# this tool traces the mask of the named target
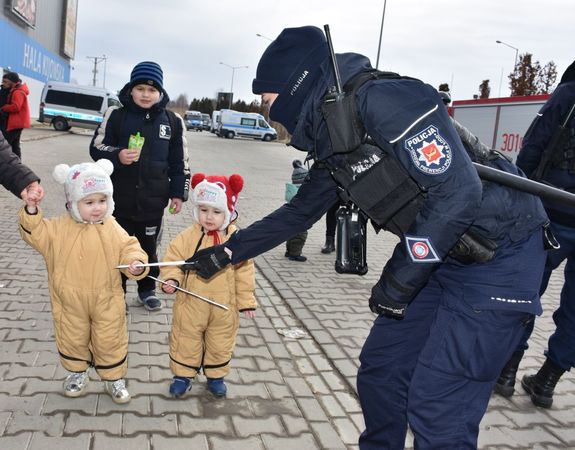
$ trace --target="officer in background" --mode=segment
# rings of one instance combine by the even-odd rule
[[[575,366],[575,211],[547,201],[544,205],[550,219],[552,232],[560,245],[559,249],[548,252],[541,289],[541,293],[545,292],[552,271],[565,261],[564,282],[560,298],[560,306],[552,315],[557,328],[549,339],[545,362],[536,374],[524,376],[521,383],[535,405],[546,408],[552,407],[554,388],[564,372]],[[528,176],[545,182],[570,192],[575,192],[575,115],[572,111],[575,107],[575,62],[573,62],[564,73],[557,88],[538,114],[525,136],[522,148],[517,159],[517,164]],[[494,391],[506,397],[513,395],[517,370],[533,328],[531,324],[520,344],[504,368]],[[551,142],[562,124],[565,124],[564,135],[554,146]],[[571,119],[567,118],[571,112]]]
[[[476,448],[479,424],[486,410],[494,383],[533,315],[540,314],[539,289],[544,263],[543,226],[548,220],[538,198],[491,183],[482,184],[436,90],[418,80],[393,76],[369,80],[356,91],[355,105],[366,131],[378,146],[359,147],[372,155],[361,160],[355,151],[349,154],[335,153],[321,109],[326,93],[335,84],[325,36],[318,27],[285,28],[266,50],[259,62],[252,89],[270,109],[270,118],[284,125],[292,136],[291,145],[310,154],[315,162],[293,200],[233,236],[225,244],[197,252],[182,269],[194,270],[207,279],[228,264],[235,264],[270,250],[295,234],[311,227],[338,199],[337,174],[350,172],[360,181],[377,179],[365,186],[369,197],[384,213],[391,198],[378,199],[388,164],[419,185],[419,209],[413,221],[399,234],[400,240],[371,293],[368,306],[378,315],[361,352],[357,384],[366,427],[359,440],[360,449],[404,448],[408,424],[414,434],[416,448]],[[373,70],[368,59],[358,53],[337,54],[343,85],[362,72]],[[499,157],[492,165],[513,172],[515,167]],[[485,245],[462,244],[471,234]],[[382,167],[384,175],[376,178]]]

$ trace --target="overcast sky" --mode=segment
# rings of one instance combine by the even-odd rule
[[[218,91],[229,91],[233,74],[234,98],[249,102],[256,98],[251,92],[251,82],[255,75],[258,60],[269,43],[286,27],[329,24],[336,53],[355,52],[368,56],[375,67],[384,0],[248,0],[172,0],[166,3],[155,0],[79,0],[73,80],[81,84],[92,84],[93,60],[87,56],[106,56],[105,86],[116,91],[128,81],[132,66],[143,60],[157,61],[164,69],[164,85],[172,99],[184,93],[189,98],[214,97]],[[436,87],[441,83],[449,83],[454,100],[471,99],[483,79],[490,79],[491,97],[509,96],[508,74],[512,71],[517,47],[519,54],[528,52],[543,65],[554,60],[558,69],[558,79],[575,57],[573,44],[575,36],[575,0],[387,0],[380,57],[379,68],[418,78]],[[99,64],[98,86],[104,83],[104,62]],[[250,66],[233,70],[219,62],[232,66]],[[509,45],[497,44],[496,39]]]

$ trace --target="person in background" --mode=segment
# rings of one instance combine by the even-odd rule
[[[131,72],[130,80],[120,91],[119,97],[123,107],[110,107],[106,112],[102,122],[95,132],[90,147],[90,154],[95,161],[102,158],[111,160],[115,169],[111,179],[114,185],[115,216],[117,221],[128,233],[136,237],[147,254],[150,263],[158,262],[157,249],[165,209],[168,204],[170,213],[177,214],[181,211],[183,202],[187,200],[189,187],[189,173],[187,147],[185,135],[186,129],[181,117],[165,108],[170,98],[163,87],[163,71],[156,62],[145,61],[136,65]],[[138,302],[150,311],[160,310],[162,305],[156,294],[154,281],[150,278],[138,279]],[[159,268],[152,267],[149,274],[155,277],[159,276]],[[124,289],[127,281],[123,277]]]
[[[174,375],[169,391],[172,396],[181,397],[192,388],[192,381],[201,369],[206,376],[208,389],[215,397],[224,397],[227,393],[225,378],[229,371],[239,323],[239,313],[243,312],[247,318],[254,318],[256,306],[254,264],[251,259],[228,268],[208,281],[190,272],[183,272],[179,267],[167,266],[161,269],[162,289],[169,294],[174,294],[176,285],[227,306],[227,311],[178,290],[173,308],[172,329],[170,335],[170,367]],[[170,242],[163,261],[181,261],[189,254],[226,242],[237,229],[234,223],[237,217],[236,206],[239,192],[243,189],[243,178],[236,174],[229,176],[209,176],[199,173],[192,177],[192,215],[194,223]]]
[[[58,218],[45,219],[37,201],[28,198],[19,214],[21,237],[44,257],[47,266],[51,304],[57,348],[61,364],[69,372],[63,384],[65,396],[78,397],[85,393],[89,380],[89,368],[94,367],[101,379],[105,381],[105,389],[115,403],[126,403],[131,400],[124,378],[127,372],[128,334],[125,312],[125,305],[120,273],[115,267],[122,264],[130,265],[122,271],[128,277],[137,279],[145,277],[149,270],[138,265],[147,262],[147,256],[141,248],[136,238],[128,236],[124,229],[118,225],[112,216],[114,208],[112,183],[109,176],[113,169],[111,162],[103,159],[97,163],[83,163],[72,166],[61,164],[55,167],[53,175],[57,183],[64,184],[67,213]]]
[[[2,82],[3,89],[9,89],[9,92],[6,104],[0,107],[0,110],[7,115],[5,132],[3,131],[5,138],[11,146],[14,153],[22,159],[20,141],[23,128],[30,128],[30,111],[28,101],[29,89],[26,83],[23,83],[16,72],[8,72],[3,75]]]
[[[329,254],[335,251],[335,241],[336,229],[337,223],[336,214],[341,204],[339,200],[332,205],[325,215],[325,220],[326,230],[325,243],[321,249],[321,253],[325,254]]]
[[[296,194],[298,189],[304,181],[308,174],[308,170],[299,159],[295,159],[292,163],[293,169],[291,179],[291,183],[286,183],[285,195],[285,199],[288,204]],[[301,254],[309,232],[305,230],[286,241],[286,248],[285,257],[292,261],[304,262],[308,259]]]
[[[555,202],[545,201],[544,205],[551,222],[551,229],[560,247],[549,251],[546,258],[545,269],[540,291],[542,295],[546,291],[552,272],[565,261],[564,282],[560,296],[560,304],[553,314],[553,319],[556,326],[554,333],[550,336],[545,354],[546,358],[543,364],[535,374],[525,375],[520,384],[529,395],[533,404],[543,408],[548,408],[552,406],[555,387],[564,373],[575,366],[575,212],[572,208],[563,206]],[[575,61],[565,71],[556,89],[537,115],[526,133],[517,160],[517,166],[525,172],[527,176],[570,192],[575,193],[575,89]],[[513,396],[517,371],[521,360],[528,345],[528,340],[535,324],[531,323],[514,353],[503,369],[493,391],[505,397]],[[538,169],[545,151],[561,125],[565,123],[571,112],[571,120],[566,123],[562,138],[552,150],[553,155],[540,180]]]

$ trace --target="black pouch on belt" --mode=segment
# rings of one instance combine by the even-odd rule
[[[472,230],[468,230],[463,234],[449,253],[449,256],[463,264],[484,263],[491,261],[495,255],[497,248],[497,243]]]

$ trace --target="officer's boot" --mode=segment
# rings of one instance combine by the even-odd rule
[[[535,375],[528,375],[524,376],[521,383],[523,388],[530,396],[532,403],[536,406],[546,408],[551,408],[553,401],[554,388],[565,371],[548,358],[547,358],[544,364]]]
[[[502,370],[495,386],[494,387],[494,392],[506,398],[511,397],[514,393],[514,387],[516,380],[516,376],[519,365],[525,351],[515,351]]]
[[[326,254],[332,253],[335,249],[335,240],[334,236],[326,236],[326,240],[324,245],[321,250],[321,253]]]

